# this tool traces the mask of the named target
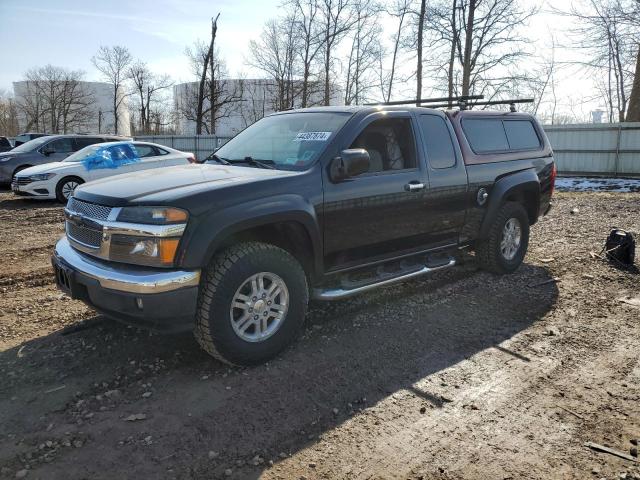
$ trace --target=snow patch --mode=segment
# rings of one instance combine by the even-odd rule
[[[592,192],[603,191],[627,193],[630,192],[640,192],[640,179],[604,178],[570,177],[557,177],[555,184],[556,191],[585,191]]]

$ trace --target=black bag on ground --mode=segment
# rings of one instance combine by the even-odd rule
[[[633,234],[624,230],[618,229],[613,229],[607,238],[604,249],[607,259],[621,266],[627,267],[629,268],[633,266],[635,258],[635,251],[636,241]]]

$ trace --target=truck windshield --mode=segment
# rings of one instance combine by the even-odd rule
[[[267,164],[279,169],[294,170],[304,170],[319,156],[351,115],[350,113],[326,112],[306,112],[275,115],[263,118],[240,133],[216,151],[216,157],[231,163],[245,163],[255,166],[256,161]],[[214,159],[207,163],[215,163]]]

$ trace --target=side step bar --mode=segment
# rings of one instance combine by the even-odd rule
[[[327,301],[338,300],[346,298],[381,287],[390,285],[408,280],[454,266],[456,263],[455,259],[450,259],[448,263],[434,267],[425,266],[415,271],[403,274],[377,282],[349,289],[342,288],[318,289],[314,289],[312,295],[313,299]]]

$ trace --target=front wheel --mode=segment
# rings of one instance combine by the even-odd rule
[[[56,197],[59,202],[66,204],[69,199],[77,187],[85,182],[78,177],[66,177],[59,181],[56,187]]]
[[[501,208],[489,230],[487,238],[478,242],[476,249],[476,256],[481,267],[486,270],[499,274],[512,273],[520,266],[526,254],[528,246],[530,229],[528,216],[526,211],[520,203],[512,202],[506,202]]]
[[[195,337],[201,347],[211,355],[226,363],[238,365],[250,365],[262,363],[274,357],[296,338],[302,328],[306,314],[308,301],[308,287],[305,272],[297,260],[286,251],[270,244],[252,242],[235,245],[216,255],[205,272],[200,291],[196,316]]]

